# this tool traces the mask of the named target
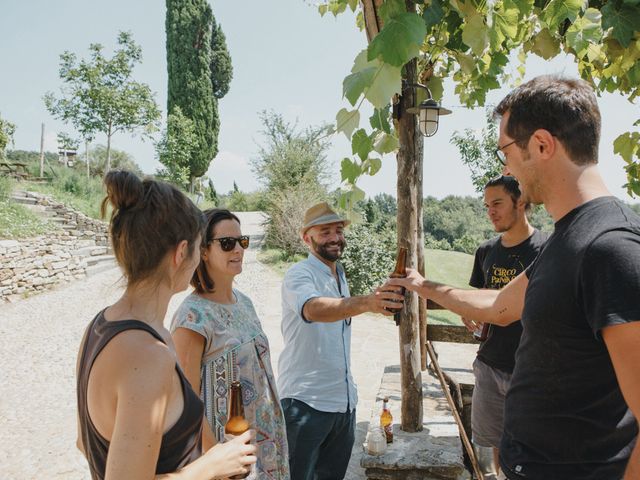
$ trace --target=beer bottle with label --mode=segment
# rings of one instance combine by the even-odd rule
[[[391,413],[388,407],[388,397],[383,398],[383,407],[382,412],[380,416],[380,424],[383,429],[386,439],[387,443],[393,443],[393,418]]]
[[[225,438],[230,438],[241,435],[250,428],[250,426],[244,415],[244,408],[242,400],[242,388],[240,382],[235,381],[231,383],[230,402],[230,407],[227,422],[225,426]],[[249,473],[245,473],[228,477],[231,479],[242,479],[247,477]]]
[[[406,271],[407,249],[406,247],[400,247],[398,252],[396,264],[394,271],[391,273],[390,278],[404,278],[407,276]],[[401,316],[402,307],[400,307],[394,314],[395,325],[399,325]],[[405,294],[405,289],[406,288],[402,287],[400,294],[404,296]]]
[[[473,334],[475,339],[478,341],[482,342],[486,340],[488,336],[490,327],[490,323],[484,323],[481,328],[476,329]]]

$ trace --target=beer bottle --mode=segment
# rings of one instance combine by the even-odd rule
[[[406,271],[407,247],[400,247],[398,252],[396,264],[394,271],[391,273],[390,278],[404,278],[407,276]],[[400,325],[400,318],[402,307],[400,307],[394,314],[395,325]],[[400,294],[404,296],[405,294],[405,289],[406,288],[402,287]]]
[[[230,407],[227,422],[225,426],[225,437],[230,436],[237,436],[242,434],[250,428],[250,426],[244,415],[244,408],[242,400],[242,388],[240,382],[236,381],[231,383],[230,402]],[[246,473],[228,477],[231,479],[242,479],[248,476],[250,473]]]
[[[475,339],[478,341],[482,342],[486,340],[488,336],[490,325],[489,323],[484,323],[482,327],[482,328],[477,329],[473,334]]]
[[[387,443],[393,443],[393,418],[391,413],[388,407],[388,397],[383,398],[383,407],[382,412],[380,416],[380,424],[383,429],[386,439]]]

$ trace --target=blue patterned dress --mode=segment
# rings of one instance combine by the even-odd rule
[[[186,328],[196,332],[206,338],[201,371],[201,396],[205,404],[205,414],[218,441],[223,441],[228,405],[228,400],[231,382],[241,381],[245,416],[257,434],[255,442],[258,449],[256,466],[248,478],[264,480],[286,480],[290,479],[285,423],[277,391],[270,358],[268,340],[262,328],[251,300],[236,289],[232,291],[237,301],[233,304],[220,304],[203,298],[193,293],[184,300],[173,317],[171,332],[178,328]]]

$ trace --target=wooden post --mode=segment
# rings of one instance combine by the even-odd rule
[[[418,239],[417,202],[420,178],[417,168],[417,157],[422,155],[422,138],[417,127],[417,116],[405,112],[415,104],[415,91],[409,87],[401,94],[396,127],[399,140],[399,150],[397,156],[397,195],[398,201],[397,224],[398,245],[408,248],[408,266],[416,268],[418,260]],[[406,295],[406,304],[403,310],[399,330],[402,399],[401,414],[401,427],[404,431],[411,432],[421,431],[423,418],[423,400],[421,370],[421,356],[419,326],[419,303],[416,293]],[[415,83],[417,74],[417,62],[415,58],[405,65],[406,82]]]
[[[419,251],[418,246],[424,242],[418,239],[418,213],[421,217],[422,191],[422,138],[417,127],[417,119],[415,115],[406,113],[407,108],[415,107],[415,92],[409,88],[400,95],[399,115],[395,123],[395,127],[399,140],[399,150],[397,156],[397,193],[398,203],[397,224],[398,246],[405,246],[408,251],[407,266],[415,268],[418,264]],[[405,432],[422,431],[423,405],[421,366],[421,354],[419,324],[419,304],[417,295],[407,293],[405,307],[402,312],[399,333],[402,399],[401,414],[401,427]],[[383,4],[383,0],[361,0],[367,38],[370,43],[384,26],[377,9]],[[417,61],[414,59],[405,65],[405,80],[410,83],[417,82]],[[407,11],[415,11],[415,3],[411,0],[406,0]],[[417,162],[420,158],[419,170]]]
[[[43,122],[41,125],[41,132],[40,153],[40,171],[39,175],[41,179],[44,175],[44,143],[45,125]]]

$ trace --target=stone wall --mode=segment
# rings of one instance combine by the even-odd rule
[[[0,301],[13,301],[29,294],[41,291],[61,283],[84,277],[97,263],[105,261],[112,262],[112,256],[108,254],[108,243],[107,224],[91,218],[43,195],[29,192],[20,192],[23,196],[32,199],[29,204],[40,206],[50,222],[60,225],[58,229],[41,236],[18,240],[0,240]]]

